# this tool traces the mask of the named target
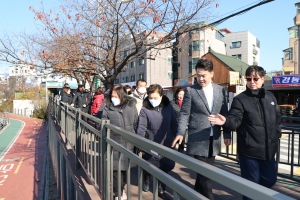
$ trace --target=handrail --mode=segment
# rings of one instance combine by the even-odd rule
[[[188,156],[182,156],[182,154],[169,148],[163,146],[154,142],[141,137],[124,130],[120,129],[120,128],[110,124],[106,124],[105,126],[115,132],[123,136],[127,140],[133,143],[146,148],[151,149],[159,154],[168,158],[200,174],[204,174],[209,178],[219,183],[244,195],[254,199],[293,199],[285,195],[247,180],[219,168],[197,160]],[[170,187],[175,191],[179,191],[177,187],[176,188],[172,188],[172,184],[169,179],[165,179],[164,177],[156,177],[158,178]],[[189,199],[195,199],[190,197]]]
[[[113,187],[108,187],[113,184],[112,171],[113,150],[119,151],[118,158],[119,162],[118,175],[120,178],[120,158],[122,154],[129,159],[129,163],[134,162],[138,167],[138,183],[139,197],[141,197],[142,192],[142,173],[144,169],[154,177],[154,197],[157,198],[157,192],[158,180],[168,185],[173,191],[174,199],[179,199],[179,195],[189,199],[207,199],[181,182],[160,170],[125,148],[112,139],[110,136],[111,131],[122,136],[128,142],[138,147],[151,154],[155,154],[159,157],[166,157],[200,174],[204,174],[209,178],[239,193],[254,199],[293,199],[285,195],[244,179],[238,176],[216,167],[199,161],[189,156],[183,156],[183,154],[132,133],[110,124],[108,120],[101,120],[93,116],[87,114],[75,108],[49,98],[49,114],[51,113],[61,127],[62,134],[66,136],[66,141],[71,145],[76,155],[76,169],[84,168],[94,186],[102,196],[102,199],[111,199]],[[89,119],[101,125],[101,131],[90,125]],[[63,163],[66,159],[61,159],[55,163],[58,167],[61,165],[66,168],[70,167]],[[54,144],[49,144],[52,150],[50,153],[58,154]],[[130,182],[129,178],[127,183],[128,191],[128,196],[130,200]],[[70,193],[69,188],[63,187],[66,191],[60,189],[60,192]],[[57,170],[58,177],[66,175],[60,174],[61,170]],[[55,141],[57,137],[52,137],[51,143]],[[127,177],[130,177],[130,170],[127,170]],[[79,192],[81,191],[71,191],[71,193]],[[71,189],[76,190],[75,185]],[[58,178],[59,181],[65,178]],[[117,184],[120,186],[120,179]],[[65,184],[61,182],[57,185]]]

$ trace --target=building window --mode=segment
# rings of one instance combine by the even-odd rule
[[[128,77],[125,77],[125,82],[129,82],[128,79]]]
[[[12,71],[12,75],[14,73],[13,69]]]
[[[126,49],[124,52],[124,58],[128,56],[128,51]]]
[[[293,48],[289,48],[285,50],[283,50],[284,54],[284,60],[293,60]]]
[[[218,31],[215,31],[216,35],[216,39],[218,39],[222,41],[224,40],[224,36]]]
[[[189,35],[190,40],[192,38],[192,34],[193,34],[190,30],[188,33]]]
[[[292,27],[288,29],[289,31],[290,38],[298,38],[298,30],[297,26],[293,26],[295,27]]]
[[[139,79],[144,79],[144,73],[140,73],[142,74],[139,74]]]
[[[189,45],[189,56],[192,56],[192,45]]]
[[[119,79],[115,79],[114,84],[119,84]]]
[[[199,59],[200,58],[192,58],[192,67],[195,67]]]
[[[171,66],[172,66],[173,61],[173,57],[168,57],[168,65]]]
[[[296,3],[295,5],[296,7],[296,13],[299,14],[300,14],[300,3]]]
[[[193,41],[192,44],[192,50],[195,51],[199,51],[200,49],[200,42],[198,41]]]
[[[192,71],[193,65],[192,67],[192,62],[190,60],[189,65],[189,73],[192,73]]]
[[[260,47],[260,42],[257,38],[256,40],[256,45],[259,49]]]
[[[237,55],[232,55],[232,57],[235,57],[241,60],[242,59],[242,55],[240,54],[235,54]]]
[[[135,67],[135,62],[134,61],[130,63],[130,67],[133,68]]]
[[[241,46],[241,41],[236,41],[238,42],[232,42],[232,44],[231,48],[240,48]]]
[[[135,80],[135,75],[133,75],[135,74],[131,75],[131,82],[134,82]]]
[[[144,65],[145,61],[144,63],[144,59],[140,59],[139,61],[139,65]]]

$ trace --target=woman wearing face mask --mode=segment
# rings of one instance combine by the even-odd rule
[[[102,119],[110,120],[110,124],[116,125],[117,126],[132,133],[135,133],[135,130],[138,116],[136,106],[136,100],[132,97],[128,96],[125,92],[122,85],[116,85],[110,91],[106,100],[106,104],[103,111]],[[124,188],[127,179],[126,174],[127,169],[128,171],[128,162],[127,158],[121,155],[121,188],[117,188],[118,180],[118,172],[117,174],[118,166],[118,151],[114,151],[113,154],[113,188],[115,196],[115,199],[118,199],[118,194],[121,190],[121,199],[127,199],[126,192],[125,194]],[[111,132],[111,138],[119,144],[133,152],[134,146],[126,141],[118,134]]]
[[[137,133],[139,135],[155,142],[171,148],[173,138],[176,133],[177,123],[176,116],[172,106],[168,98],[163,93],[163,88],[157,84],[153,84],[147,89],[147,93],[148,97],[144,100],[142,109],[141,109],[138,122]],[[159,160],[149,154],[145,153],[142,158],[155,165],[158,165],[161,170],[167,173],[171,171],[175,167],[175,162],[165,157]],[[144,176],[143,191],[147,192],[149,190],[150,174],[144,171]],[[164,199],[168,199],[164,192],[165,191],[166,185],[162,183],[159,183],[159,189],[158,194],[160,198]]]
[[[181,110],[184,94],[184,89],[182,88],[178,88],[175,93],[174,96],[174,100],[171,101],[171,103],[174,109],[176,115],[177,121],[178,119],[179,114],[180,112],[180,108]]]

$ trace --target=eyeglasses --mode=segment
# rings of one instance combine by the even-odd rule
[[[253,77],[255,78],[246,78],[247,81],[250,82],[252,81],[252,79],[256,82],[261,78]]]

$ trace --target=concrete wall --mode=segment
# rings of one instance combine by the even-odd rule
[[[35,107],[34,102],[31,100],[13,100],[13,113],[16,114],[17,114],[30,117],[32,114]]]

